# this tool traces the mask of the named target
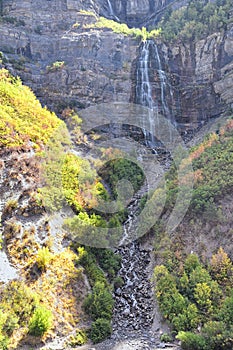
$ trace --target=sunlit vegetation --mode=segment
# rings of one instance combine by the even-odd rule
[[[88,340],[87,331],[82,329],[83,330],[77,330],[75,335],[72,335],[69,339],[68,345],[70,345],[72,347],[80,346],[86,344]]]
[[[29,323],[29,334],[36,336],[41,336],[52,327],[53,322],[52,321],[52,312],[44,307],[42,306],[37,306],[35,310]]]
[[[54,62],[50,65],[46,67],[46,70],[49,72],[53,72],[63,69],[65,66],[65,62],[63,61],[57,61],[55,62]]]
[[[217,132],[206,136],[206,140],[191,150],[189,159],[192,163],[194,179],[194,185],[193,194],[190,206],[190,211],[197,213],[201,213],[206,212],[210,218],[216,217],[216,203],[223,195],[228,193],[232,190],[233,184],[233,179],[232,175],[233,171],[233,120],[229,119],[225,126],[221,127]],[[167,207],[175,203],[176,195],[178,191],[176,174],[176,170],[173,165],[166,176],[167,180],[168,195],[167,200]]]
[[[67,334],[77,326],[82,313],[81,308],[81,304],[85,296],[85,287],[83,284],[81,267],[76,268],[77,255],[67,248],[59,253],[54,253],[49,230],[47,233],[48,236],[43,247],[39,244],[35,235],[35,229],[33,226],[27,230],[23,230],[17,222],[12,221],[4,231],[8,252],[10,254],[12,263],[20,269],[21,273],[21,279],[26,282],[16,282],[16,287],[12,289],[14,285],[12,281],[9,285],[1,287],[0,294],[0,310],[4,309],[4,315],[6,315],[8,310],[19,310],[20,318],[16,311],[16,316],[10,314],[9,325],[5,323],[1,334],[3,343],[9,343],[9,348],[16,347],[19,341],[28,335],[38,337],[45,339],[58,331]],[[22,231],[19,240],[14,236]],[[14,297],[15,290],[20,296]],[[12,331],[4,332],[6,328]],[[21,291],[26,294],[20,295]],[[11,303],[15,304],[13,309]]]
[[[38,267],[45,271],[46,269],[49,265],[53,257],[53,254],[49,251],[48,247],[43,247],[38,250],[36,260]]]
[[[233,266],[232,262],[221,247],[216,254],[214,254],[208,264],[204,266],[195,254],[188,255],[184,261],[179,258],[174,256],[173,263],[157,266],[154,272],[154,276],[156,283],[156,295],[160,309],[165,319],[169,321],[174,331],[179,334],[176,337],[182,341],[182,348],[191,350],[198,349],[203,350],[214,349],[231,349],[233,345],[232,333],[233,329],[233,310],[231,306],[233,302]]]
[[[51,314],[40,310],[33,317],[33,322],[30,323],[30,334],[38,335],[42,335],[42,330],[51,324],[51,319],[56,320],[56,329],[61,329],[64,333],[69,331],[78,324],[80,314],[81,304],[85,294],[85,288],[82,281],[82,267],[76,268],[77,255],[67,248],[58,254],[51,251],[50,244],[51,238],[49,234],[46,242],[46,246],[42,247],[38,244],[34,229],[24,230],[21,239],[15,239],[13,232],[7,234],[7,247],[11,257],[11,261],[21,270],[21,275],[31,294],[37,296],[37,301],[42,302],[41,306],[50,311],[53,317],[44,317]],[[21,306],[21,304],[17,305],[17,300],[14,301],[15,305],[24,312],[29,308],[35,309],[32,297],[32,301],[27,301],[27,307]],[[17,334],[24,331],[24,324],[22,320],[18,323],[16,334],[9,341],[16,341],[18,338]],[[6,303],[10,310],[9,298],[6,298]],[[27,327],[29,327],[29,316],[27,319]],[[0,300],[3,294],[0,291]],[[22,296],[22,302],[26,298]],[[37,330],[37,325],[40,330]]]
[[[67,154],[64,160],[62,171],[62,183],[63,187],[64,195],[68,203],[76,209],[76,211],[82,211],[85,209],[90,209],[97,205],[98,197],[107,198],[107,193],[103,186],[98,179],[97,173],[94,168],[89,161],[82,158],[78,157],[73,154]]]
[[[82,268],[78,268],[75,266],[77,259],[77,255],[67,248],[63,252],[57,253],[53,253],[53,257],[46,269],[46,272],[42,273],[41,277],[34,282],[31,283],[31,288],[37,292],[43,302],[44,306],[50,310],[51,310],[54,320],[56,320],[56,325],[57,329],[61,329],[64,334],[69,332],[78,323],[80,315],[80,304],[84,297],[82,289],[83,288],[82,275]]]
[[[8,349],[8,344],[14,347],[14,343],[17,339],[17,334],[24,337],[28,332],[37,336],[43,336],[53,325],[51,313],[48,309],[41,305],[39,295],[21,281],[13,281],[1,288],[0,293],[1,298],[0,307],[0,345],[1,349]]]
[[[155,268],[156,294],[162,315],[170,324],[173,332],[181,342],[182,348],[188,350],[231,349],[233,345],[232,334],[233,330],[232,313],[230,306],[233,301],[233,263],[222,247],[207,261],[203,250],[202,263],[196,254],[185,255],[182,239],[182,228],[178,229],[176,239],[169,237],[163,229],[162,219],[154,229],[159,236],[159,241],[155,247],[155,253],[158,259],[162,259],[164,264]],[[206,136],[204,141],[190,150],[189,159],[192,163],[194,178],[193,196],[186,217],[190,224],[196,220],[202,222],[221,222],[219,203],[223,197],[232,191],[233,184],[232,180],[233,166],[232,152],[233,148],[233,120],[229,118],[226,123],[215,132]],[[179,184],[174,163],[166,175],[168,189],[165,210],[170,209],[175,202]],[[185,184],[186,176],[181,181]]]
[[[154,38],[158,37],[161,31],[160,29],[154,29],[149,32],[145,27],[139,28],[130,28],[124,23],[119,23],[113,20],[107,19],[104,17],[98,17],[100,18],[96,18],[96,22],[92,24],[87,24],[86,23],[85,28],[105,28],[109,29],[118,34],[122,34],[126,36],[130,36],[141,39],[141,40],[145,41],[145,40]]]
[[[158,24],[159,28],[162,28],[161,34],[162,38],[168,41],[180,39],[180,40],[197,39],[203,38],[212,33],[225,30],[229,22],[230,24],[230,11],[232,8],[232,0],[218,0],[214,1],[202,0],[196,1],[189,1],[188,5],[173,11],[170,7],[165,13],[162,19]]]
[[[40,103],[30,89],[22,84],[19,78],[12,77],[7,70],[1,68],[0,73],[0,146],[13,147],[27,145],[31,142],[34,144],[35,148],[39,148],[42,144],[46,144],[52,135],[55,129],[62,125],[62,121],[59,120],[54,113],[49,112],[46,108],[42,108]]]

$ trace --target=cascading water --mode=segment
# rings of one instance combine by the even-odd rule
[[[136,103],[149,108],[148,115],[150,130],[145,130],[144,133],[145,140],[147,145],[153,148],[155,145],[154,138],[155,128],[159,127],[157,116],[159,112],[174,123],[171,110],[168,103],[167,98],[171,101],[173,100],[173,94],[172,87],[165,72],[162,68],[162,63],[159,54],[158,48],[156,44],[153,40],[147,40],[142,43],[136,69]],[[152,81],[157,72],[158,77],[157,88],[156,85],[156,81]]]
[[[161,97],[161,101],[163,112],[167,118],[168,117],[170,116],[170,113],[165,96],[165,91],[167,82],[167,78],[165,73],[162,69],[160,57],[158,51],[157,45],[154,45],[154,47],[156,55],[156,59],[158,63],[158,71],[160,82]]]
[[[119,19],[114,13],[114,11],[110,0],[107,0],[108,10],[109,8],[109,14],[112,20],[113,19],[119,21]]]
[[[152,93],[151,84],[149,79],[150,59],[149,60],[150,52],[150,48],[153,42],[151,40],[147,40],[142,43],[140,54],[138,61],[138,64],[136,72],[136,102],[141,105],[149,108],[148,113],[149,120],[150,130],[143,130],[146,143],[149,146],[154,144],[154,109],[155,105],[152,97]]]
[[[174,123],[172,112],[168,105],[167,98],[170,98],[171,102],[173,99],[173,92],[172,87],[169,81],[165,72],[162,68],[162,65],[161,60],[159,54],[157,45],[154,43],[153,47],[155,54],[156,63],[158,75],[159,75],[160,89],[161,109],[162,114],[167,118],[173,123]]]
[[[138,65],[136,75],[137,73],[136,96],[137,103],[150,108],[151,109],[154,107],[152,95],[152,91],[151,86],[149,79],[149,68],[150,63],[149,59],[150,51],[150,47],[152,44],[152,40],[147,40],[149,41],[144,41],[142,44],[140,55],[138,61]]]

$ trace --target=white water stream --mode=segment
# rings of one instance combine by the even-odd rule
[[[109,10],[109,14],[112,19],[119,21],[119,19],[114,13],[114,11],[110,0],[107,0],[107,2]]]

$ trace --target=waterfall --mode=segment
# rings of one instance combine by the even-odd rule
[[[162,68],[161,60],[159,54],[158,49],[156,44],[154,44],[155,57],[158,65],[158,69],[157,70],[159,75],[160,85],[160,92],[161,100],[162,112],[164,115],[166,117],[171,120],[172,115],[167,103],[166,95],[166,91],[167,89],[170,96],[171,98],[173,95],[172,89],[165,72]]]
[[[150,39],[142,43],[140,55],[138,60],[138,64],[136,74],[136,102],[141,105],[149,108],[148,116],[149,120],[150,130],[143,130],[147,146],[154,145],[154,120],[153,115],[154,115],[153,111],[155,106],[153,101],[152,94],[151,84],[149,79],[150,59],[150,48],[153,43]]]
[[[174,122],[171,111],[168,104],[168,97],[172,102],[173,96],[172,87],[163,68],[157,45],[153,40],[148,40],[143,42],[140,49],[140,53],[137,64],[136,73],[136,103],[149,108],[148,116],[149,120],[150,130],[145,130],[144,135],[147,145],[153,148],[155,145],[154,134],[155,126],[159,127],[155,115],[160,113],[173,122]],[[156,71],[158,75],[158,87],[156,87],[156,81],[153,81],[153,87],[152,84],[152,76]]]
[[[136,92],[137,102],[143,106],[149,107],[151,110],[153,107],[153,103],[151,85],[149,79],[149,64],[150,66],[149,55],[150,54],[149,50],[152,42],[149,40],[142,43],[142,46],[138,62],[137,73],[137,77]]]
[[[114,11],[110,0],[107,0],[108,10],[109,8],[109,14],[112,19],[119,21],[119,19],[114,13]]]

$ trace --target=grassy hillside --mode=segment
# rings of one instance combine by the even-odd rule
[[[190,150],[189,158],[193,163],[194,181],[193,194],[189,209],[183,221],[171,236],[167,235],[165,226],[162,222],[156,227],[155,252],[158,265],[155,269],[154,275],[156,283],[156,296],[161,311],[165,319],[170,323],[172,332],[182,343],[182,348],[190,350],[213,350],[217,349],[228,350],[232,349],[233,343],[232,335],[233,329],[233,270],[232,239],[233,235],[232,226],[232,213],[233,203],[232,199],[233,177],[233,120],[229,119],[218,131],[207,136],[203,142]],[[174,204],[178,188],[175,168],[173,165],[167,176],[169,190],[166,208],[166,213],[170,212]]]

